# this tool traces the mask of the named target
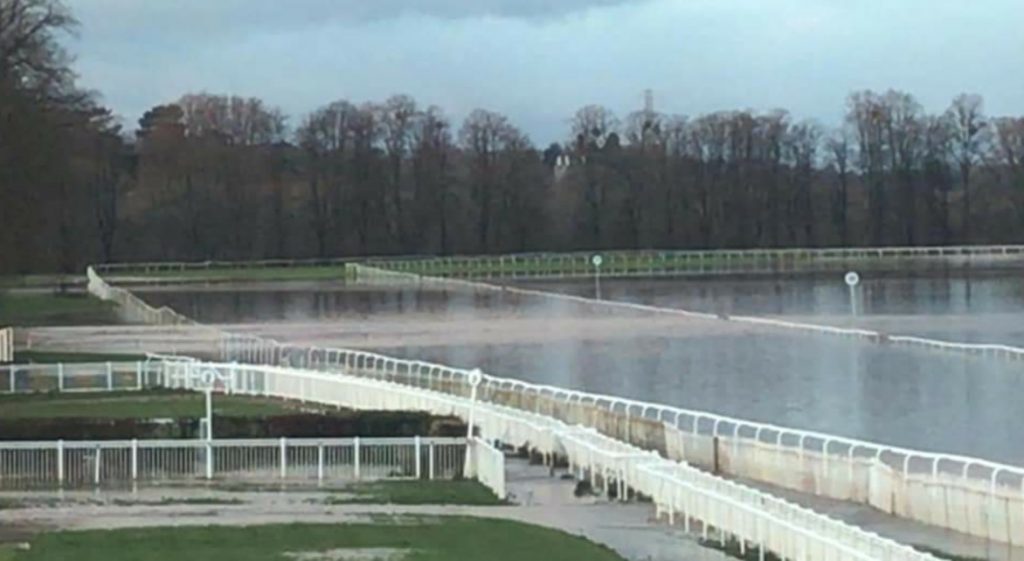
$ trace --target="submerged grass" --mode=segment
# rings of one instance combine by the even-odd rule
[[[418,481],[385,481],[350,485],[343,489],[344,495],[330,496],[316,501],[325,504],[390,504],[413,505],[429,504],[436,505],[465,505],[488,506],[508,504],[500,499],[487,487],[475,480],[440,480]]]
[[[408,559],[419,561],[449,561],[485,559],[489,561],[520,561],[524,559],[556,559],[562,561],[623,561],[621,557],[610,550],[581,538],[550,529],[512,521],[458,517],[430,517],[430,523],[418,523],[412,517],[402,517],[398,524],[284,524],[236,527],[212,526],[57,532],[39,535],[32,541],[30,551],[15,551],[10,561],[36,561],[73,558],[77,561],[178,561],[182,559],[229,561],[281,561],[290,553],[305,552],[310,554],[348,549],[391,548],[409,551]]]

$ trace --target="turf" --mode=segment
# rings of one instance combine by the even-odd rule
[[[393,548],[409,551],[403,558],[412,561],[521,561],[525,559],[548,559],[564,561],[622,561],[621,557],[610,550],[581,538],[554,530],[512,521],[458,517],[434,517],[419,520],[402,517],[400,521],[392,519],[375,524],[290,524],[236,527],[210,526],[62,532],[44,534],[34,539],[30,550],[14,552],[13,561],[72,559],[79,561],[178,561],[182,559],[228,561],[279,561],[292,558],[288,553],[308,552],[312,553],[351,548]]]
[[[14,363],[19,364],[28,364],[32,363],[41,364],[66,363],[88,363],[111,362],[131,362],[144,361],[147,357],[143,355],[121,354],[93,353],[63,352],[35,351],[24,350],[15,352]]]
[[[284,267],[280,266],[254,268],[213,268],[157,271],[125,270],[105,274],[117,284],[119,279],[128,279],[135,277],[172,280],[176,282],[244,281],[311,280],[343,280],[351,277],[351,273],[348,268],[342,265]]]
[[[476,505],[485,506],[506,504],[502,500],[495,496],[493,492],[482,484],[474,480],[436,480],[432,481],[385,481],[352,485],[344,489],[346,495],[325,497],[322,502],[326,504],[362,504],[441,505]]]
[[[205,396],[198,393],[160,392],[103,392],[99,393],[46,393],[5,395],[0,398],[0,419],[30,419],[83,417],[113,419],[140,418],[194,418],[205,416]],[[277,414],[294,413],[295,409],[282,402],[239,396],[227,396],[219,395],[214,397],[214,411],[216,415],[257,417]]]
[[[17,326],[22,327],[60,325],[102,325],[118,323],[114,304],[82,294],[68,294],[0,292],[0,326]]]

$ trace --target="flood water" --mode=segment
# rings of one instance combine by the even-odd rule
[[[1024,363],[980,358],[786,331],[723,330],[712,327],[721,321],[695,322],[687,333],[622,335],[604,338],[562,336],[545,342],[494,339],[486,344],[390,345],[380,352],[465,367],[480,367],[493,374],[652,401],[920,449],[960,453],[1024,465],[1024,442],[1017,427],[1024,396]],[[169,305],[204,322],[285,322],[316,318],[357,328],[383,316],[449,322],[475,315],[491,318],[500,329],[502,314],[524,317],[576,314],[545,299],[513,299],[499,295],[479,296],[442,292],[289,283],[262,287],[146,291],[139,294],[152,304]],[[1024,294],[1019,277],[983,275],[967,277],[865,279],[859,322],[883,322],[891,333],[908,328],[959,341],[964,334],[1024,343]],[[833,324],[850,323],[848,295],[841,279],[802,278],[794,279],[690,279],[602,280],[603,298],[699,310],[806,318]],[[594,284],[588,281],[530,282],[529,287],[590,296]]]

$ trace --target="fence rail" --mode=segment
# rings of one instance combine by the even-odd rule
[[[146,361],[39,364],[41,363],[0,365],[0,393],[61,392],[130,391],[165,386],[159,378],[163,372],[161,365],[151,360]]]
[[[827,497],[861,502],[899,516],[1013,544],[1024,543],[1024,468],[949,454],[931,453],[680,408],[484,375],[479,398],[488,404],[585,427],[666,458]],[[224,361],[284,365],[385,381],[404,388],[425,389],[455,397],[468,395],[468,371],[420,361],[403,360],[368,352],[285,345],[257,337],[223,333],[221,351]],[[237,390],[278,396],[282,392],[250,366],[236,367]],[[314,382],[301,382],[290,390],[290,398],[323,399]],[[377,395],[375,404],[380,407],[394,407],[392,400]],[[536,432],[525,441],[535,444],[551,437]],[[387,271],[372,270],[372,274],[395,275]],[[172,384],[185,383],[171,375]],[[106,284],[97,274],[96,282]]]
[[[163,440],[0,442],[0,488],[13,489],[115,485],[137,482],[214,479],[273,481],[318,481],[394,479],[399,478],[450,479],[462,476],[466,457],[466,439],[433,437],[391,438],[355,438],[321,439],[295,438],[263,439]]]
[[[686,511],[686,515],[722,536],[746,536],[744,526],[738,526],[736,517],[740,511],[759,510],[761,519],[771,521],[770,529],[787,532],[773,544],[765,534],[760,544],[784,557],[806,560],[811,552],[821,552],[823,559],[933,560],[932,556],[738,483],[732,482],[589,428],[563,422],[543,412],[532,412],[424,387],[412,387],[393,380],[288,367],[179,360],[165,363],[173,384],[192,389],[211,372],[226,381],[224,392],[272,396],[359,409],[414,410],[473,419],[481,440],[531,447],[545,454],[566,457],[576,474],[619,489],[618,496],[624,498],[636,492],[648,496],[666,512],[683,512],[674,497],[683,491],[676,488],[654,485],[642,468],[670,471],[695,489],[690,492],[705,502],[707,509]],[[497,452],[474,442],[474,472],[483,482],[500,489],[497,470],[492,463],[497,461]]]

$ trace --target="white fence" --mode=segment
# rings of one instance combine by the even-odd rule
[[[13,328],[7,327],[9,328],[0,328],[0,363],[8,363],[14,361],[14,335]]]
[[[469,469],[466,477],[476,478],[487,487],[493,490],[498,497],[503,499],[507,497],[506,482],[505,457],[503,452],[491,445],[485,440],[473,436],[468,449],[469,459],[466,464]]]
[[[473,416],[480,440],[504,442],[516,446],[528,446],[549,455],[565,456],[578,475],[591,478],[606,486],[616,484],[621,498],[635,492],[651,497],[663,512],[697,523],[724,539],[728,537],[757,538],[748,536],[748,524],[738,514],[757,510],[767,532],[756,542],[786,558],[803,560],[820,553],[822,559],[934,560],[932,556],[740,484],[726,480],[582,426],[572,426],[543,413],[533,413],[491,402],[474,402],[470,398],[421,387],[412,387],[393,381],[287,367],[215,363],[183,360],[165,363],[173,387],[195,388],[198,381],[212,377],[226,381],[222,391],[277,397],[358,409],[424,411],[438,415]],[[498,492],[496,453],[476,443],[474,473]],[[655,481],[645,470],[670,471],[685,484],[666,486],[663,481]],[[703,507],[685,510],[690,501],[702,503]]]
[[[487,293],[497,292],[564,301],[590,308],[616,309],[717,321],[726,321],[771,328],[794,330],[823,335],[846,337],[887,344],[912,346],[935,350],[985,356],[989,358],[1016,360],[1024,360],[1024,348],[1010,345],[954,342],[911,336],[889,334],[867,329],[838,327],[749,316],[727,316],[709,313],[626,302],[603,300],[565,294],[442,277],[423,276],[411,273],[396,272],[363,265],[353,264],[353,269],[356,280],[377,284],[424,286],[435,286],[451,289],[462,289]]]
[[[747,421],[709,413],[484,375],[479,399],[490,404],[590,428],[643,450],[656,451],[668,458],[735,475],[829,497],[866,503],[892,514],[996,540],[1024,544],[1024,468],[961,456],[917,451],[838,436]],[[468,371],[420,361],[401,360],[377,354],[349,350],[291,346],[255,337],[224,334],[221,349],[224,360],[295,366],[377,379],[407,386],[430,389],[453,396],[468,395]],[[238,387],[247,392],[277,395],[251,367],[238,367]],[[302,382],[292,397],[315,400],[324,397]],[[387,277],[407,275],[365,268],[368,274]],[[389,399],[378,398],[379,407],[394,407]],[[442,279],[420,278],[422,282],[438,282]],[[546,436],[534,434],[534,443]]]
[[[307,267],[327,267],[361,263],[384,269],[434,276],[465,278],[557,278],[591,275],[593,271],[591,257],[596,253],[602,254],[601,274],[609,276],[644,276],[715,272],[782,272],[808,270],[839,270],[853,262],[864,268],[905,266],[907,262],[956,266],[979,260],[997,264],[1009,260],[1024,260],[1024,246],[978,246],[820,248],[709,250],[629,250],[434,257],[415,256],[241,261],[155,262],[104,264],[93,266],[97,272],[115,274],[150,274],[157,273]]]
[[[114,485],[137,482],[155,483],[174,480],[227,479],[233,481],[324,481],[407,478],[450,479],[462,476],[466,451],[466,438],[355,438],[324,439],[285,438],[275,439],[155,440],[18,442],[0,442],[0,489],[14,489]]]
[[[148,360],[129,362],[65,363],[47,364],[13,364],[0,366],[0,393],[49,392],[129,391],[164,386],[162,380],[163,370],[159,361]]]

